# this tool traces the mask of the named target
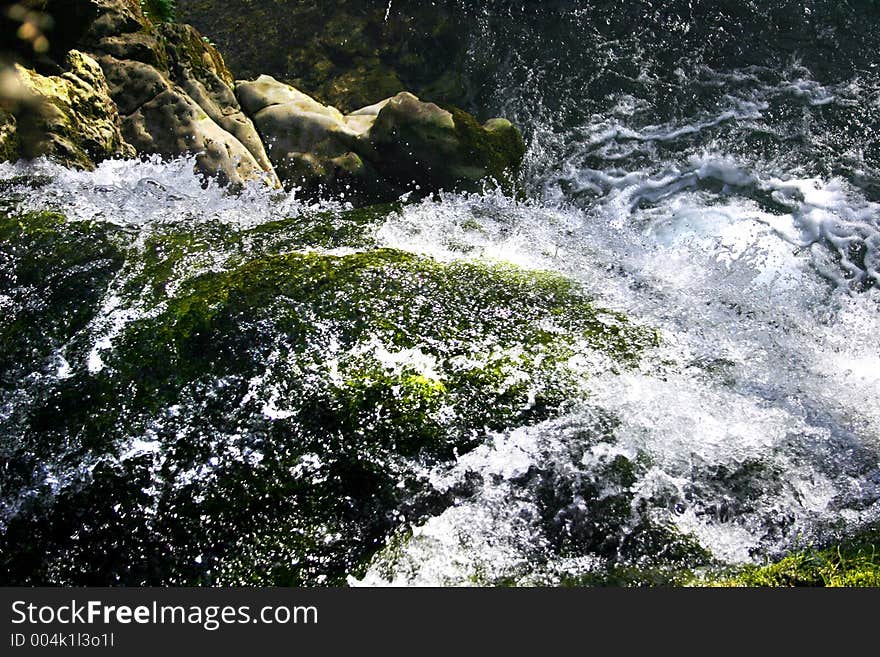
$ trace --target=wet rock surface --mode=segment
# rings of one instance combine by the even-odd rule
[[[98,63],[103,73],[92,71],[88,80],[101,78],[94,97],[107,107],[107,120],[118,125],[114,143],[100,149],[93,145],[96,134],[107,130],[93,111],[70,104],[63,120],[57,117],[30,131],[56,135],[54,145],[30,146],[31,139],[21,139],[15,108],[4,108],[2,146],[5,159],[50,155],[72,166],[91,167],[107,157],[141,155],[172,157],[195,154],[197,171],[235,189],[252,180],[299,187],[304,194],[337,193],[359,203],[390,200],[408,192],[427,193],[444,189],[476,190],[484,179],[511,186],[525,149],[517,129],[500,119],[481,126],[474,117],[454,108],[443,109],[406,92],[398,74],[386,66],[394,57],[416,69],[424,63],[407,44],[418,30],[408,22],[391,49],[374,49],[385,33],[376,29],[377,13],[362,7],[339,12],[315,35],[310,47],[329,52],[337,61],[332,77],[320,60],[305,66],[301,45],[288,45],[280,50],[310,71],[327,73],[320,95],[338,102],[343,111],[315,100],[299,90],[264,74],[238,83],[217,48],[193,26],[166,22],[155,6],[127,0],[92,0],[74,5],[57,1],[44,3],[50,45],[45,52],[16,56],[32,79],[43,79],[50,71],[63,76],[70,48],[77,47]],[[266,33],[257,41],[263,54],[271,51],[266,40],[286,22],[266,20]],[[295,5],[293,15],[317,19],[316,7]],[[444,41],[448,24],[431,14],[443,27],[435,25],[430,38]],[[367,22],[342,31],[340,22],[349,14]],[[70,141],[89,141],[90,148],[75,147]],[[312,78],[301,76],[297,79],[312,87]],[[430,90],[428,83],[415,86]],[[452,95],[438,92],[441,99]]]

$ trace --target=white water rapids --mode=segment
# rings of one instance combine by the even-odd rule
[[[880,291],[880,206],[843,178],[810,176],[711,149],[637,169],[615,166],[597,170],[582,163],[585,149],[608,157],[621,149],[645,149],[729,121],[747,121],[761,115],[761,104],[739,105],[739,110],[682,124],[630,130],[603,117],[579,132],[584,142],[571,158],[549,168],[540,135],[532,142],[530,172],[540,171],[541,193],[519,202],[490,191],[481,195],[447,195],[402,206],[374,228],[377,244],[446,260],[469,259],[507,262],[529,269],[557,271],[584,284],[600,305],[618,310],[659,331],[660,346],[648,352],[635,370],[602,369],[587,379],[586,399],[559,418],[500,433],[453,464],[426,474],[437,490],[454,490],[462,481],[480,482],[445,511],[410,529],[413,535],[395,546],[393,558],[380,554],[364,579],[351,578],[351,584],[460,584],[512,577],[520,581],[556,581],[563,573],[589,571],[594,556],[555,556],[539,526],[537,496],[522,480],[529,471],[547,471],[571,480],[591,479],[619,454],[642,465],[631,491],[661,522],[670,523],[721,560],[739,564],[880,520]],[[247,227],[314,209],[341,209],[333,200],[311,207],[292,195],[252,187],[233,197],[191,175],[192,161],[105,162],[94,172],[74,172],[48,163],[0,165],[0,180],[8,183],[18,209],[58,209],[71,219],[102,219],[134,227],[170,221],[218,220]],[[613,417],[613,440],[580,445],[608,417]],[[817,103],[829,103],[830,93],[798,81],[792,88]],[[17,180],[20,175],[47,178],[35,189]]]

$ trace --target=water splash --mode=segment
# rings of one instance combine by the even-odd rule
[[[647,526],[693,540],[713,557],[728,562],[753,561],[880,520],[880,365],[875,342],[880,330],[880,204],[876,145],[878,75],[864,53],[877,52],[854,23],[840,42],[838,25],[822,25],[818,9],[797,28],[839,47],[792,53],[784,43],[756,44],[760,58],[739,41],[750,19],[784,34],[786,8],[743,7],[733,30],[706,32],[712,20],[687,20],[687,13],[731,22],[714,3],[670,4],[667,12],[643,11],[645,3],[603,7],[587,2],[508,7],[463,2],[476,35],[467,56],[473,101],[485,114],[510,116],[525,127],[531,148],[522,180],[525,202],[490,191],[479,195],[445,193],[392,210],[369,231],[373,243],[448,261],[505,262],[529,269],[558,271],[581,284],[602,303],[657,329],[662,340],[632,372],[582,354],[565,365],[580,374],[579,393],[560,416],[533,425],[492,432],[486,441],[449,463],[412,465],[425,494],[445,501],[399,531],[356,584],[556,583],[646,558],[627,541]],[[346,211],[350,206],[331,199],[315,203],[255,185],[233,195],[192,173],[193,160],[110,161],[93,172],[73,172],[45,162],[0,165],[5,208],[58,211],[75,220],[103,219],[127,229],[136,241],[163,225],[251,227],[286,218]],[[343,359],[370,354],[392,374],[410,370],[429,383],[437,378],[437,364],[418,346],[402,350],[374,340],[358,345],[359,354],[342,352],[332,326],[318,327],[311,371],[290,355],[296,350],[280,339],[267,352],[265,372],[241,383],[244,404],[268,424],[291,417],[290,380],[336,381]],[[117,446],[120,463],[146,462],[154,478],[163,470],[162,426],[196,427],[206,402],[238,383],[224,380],[211,390],[195,390],[154,427]],[[224,464],[256,469],[264,458],[232,425],[223,435],[200,436],[209,457],[170,476],[176,488],[209,483]],[[121,327],[133,319],[109,296],[89,332],[88,363],[97,372]],[[35,478],[57,494],[100,464],[86,460],[73,469],[46,462]],[[305,453],[289,475],[319,485],[326,472],[321,452]],[[77,362],[61,351],[41,378],[65,380],[76,374]],[[19,391],[2,398],[0,422],[6,422],[31,393]],[[225,253],[185,265],[195,272],[223,270]],[[0,523],[26,504],[28,493],[4,501]],[[839,3],[818,3],[826,14],[848,10]],[[599,525],[610,545],[591,533]],[[14,302],[0,295],[0,311]],[[337,540],[330,526],[322,540]],[[827,68],[815,53],[827,53]]]

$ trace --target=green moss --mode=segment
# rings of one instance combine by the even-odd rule
[[[195,231],[190,225],[172,224],[162,225],[145,235],[143,240],[130,248],[126,261],[126,280],[123,291],[132,299],[140,299],[149,305],[156,304],[167,297],[169,290],[192,272],[222,265],[234,265],[260,254],[275,254],[297,249],[318,248],[364,248],[372,246],[371,230],[383,217],[399,208],[399,204],[386,204],[343,212],[306,213],[300,216],[266,222],[250,228],[242,229],[234,225],[217,222],[205,222]]]
[[[413,488],[412,477],[399,462],[402,458],[433,461],[473,448],[484,430],[545,418],[576,393],[576,381],[568,379],[564,364],[577,338],[624,360],[634,357],[653,337],[593,308],[567,280],[548,274],[530,274],[510,268],[462,264],[445,265],[399,252],[382,250],[340,257],[294,253],[263,257],[225,272],[208,274],[186,282],[158,317],[132,324],[107,362],[135,385],[129,389],[131,404],[145,406],[163,398],[173,403],[192,382],[262,380],[267,389],[276,389],[283,418],[272,423],[273,449],[285,453],[278,466],[313,450],[325,462],[319,490],[277,482],[268,493],[284,508],[297,508],[300,528],[292,537],[317,533],[316,524],[341,527],[339,544],[322,544],[318,552],[299,553],[295,573],[270,557],[275,565],[266,568],[263,543],[248,546],[245,553],[263,555],[252,566],[247,582],[314,582],[319,573],[332,582],[365,562],[390,527],[382,510],[396,507],[400,496]],[[374,340],[393,356],[413,348],[435,363],[432,374],[404,359],[392,367],[370,345]],[[236,504],[270,514],[251,488],[233,494]],[[563,329],[558,334],[538,325],[549,313]],[[236,555],[233,569],[223,574],[224,581],[235,581],[244,553]],[[286,363],[264,373],[280,347]],[[260,538],[276,550],[281,536]],[[462,367],[457,360],[476,363]],[[467,310],[460,305],[467,294]]]
[[[497,120],[481,126],[473,116],[456,107],[451,107],[447,110],[452,113],[456,128],[456,134],[462,145],[464,161],[479,163],[484,170],[484,174],[500,183],[506,188],[511,188],[526,151],[525,143],[519,131],[507,121]]]
[[[151,20],[155,22],[174,22],[176,13],[176,4],[174,0],[140,0],[141,7],[145,15]]]
[[[762,566],[748,566],[737,571],[718,574],[697,581],[697,585],[726,587],[880,587],[880,530],[874,529],[859,534],[832,547],[821,549],[808,548],[796,551],[778,561]]]
[[[526,273],[510,267],[455,263],[447,265],[395,251],[380,250],[341,257],[293,253],[259,258],[219,274],[207,274],[185,282],[159,319],[144,325],[143,336],[132,343],[139,355],[123,352],[124,360],[138,362],[153,352],[173,367],[157,369],[157,377],[180,377],[192,364],[203,365],[195,356],[204,349],[223,350],[218,356],[222,362],[238,353],[242,321],[250,324],[264,319],[301,348],[309,342],[314,328],[304,322],[303,309],[319,321],[335,325],[344,346],[374,337],[396,349],[424,348],[431,357],[445,360],[445,382],[457,404],[473,405],[480,422],[495,418],[490,427],[524,413],[545,416],[554,410],[573,386],[562,365],[575,354],[576,341],[611,354],[623,364],[635,358],[642,347],[653,342],[653,334],[629,326],[621,316],[593,308],[568,280],[554,275]],[[171,258],[155,261],[157,246],[149,246],[146,271],[153,280],[164,281],[179,258],[170,247]],[[539,394],[527,410],[526,399],[537,385]],[[459,304],[466,294],[470,311],[462,312]],[[491,345],[475,347],[491,336]],[[487,398],[486,390],[498,391]]]
[[[420,472],[477,446],[488,430],[546,419],[582,394],[582,376],[571,358],[599,351],[624,368],[655,342],[654,334],[594,305],[577,285],[558,275],[478,263],[444,263],[385,248],[333,256],[309,248],[369,243],[370,228],[391,207],[338,215],[314,214],[244,229],[214,221],[163,226],[134,235],[104,223],[67,222],[57,214],[5,218],[0,224],[3,294],[15,298],[16,312],[3,315],[3,359],[8,383],[28,396],[4,422],[6,467],[0,475],[4,490],[37,490],[0,538],[3,570],[14,583],[302,584],[343,583],[345,574],[359,572],[402,521],[414,523],[445,508],[449,501],[419,484]],[[70,366],[66,377],[28,378],[29,367],[54,367],[49,357],[63,347]],[[69,477],[59,492],[46,482],[43,463]],[[159,452],[132,450],[131,445],[154,444]]]

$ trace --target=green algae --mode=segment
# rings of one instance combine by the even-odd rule
[[[16,376],[43,367],[47,358],[86,326],[98,311],[102,299],[113,277],[123,263],[123,255],[113,229],[102,223],[86,222],[68,225],[61,215],[50,213],[34,213],[20,216],[0,215],[0,287],[8,300],[0,320],[0,384],[9,386]]]
[[[526,151],[525,143],[519,131],[506,120],[496,119],[481,126],[472,115],[457,108],[447,107],[448,111],[452,113],[456,128],[456,133],[462,145],[465,160],[479,163],[486,176],[502,184],[503,189],[510,189],[514,181],[517,165],[522,161]]]
[[[795,548],[788,555],[775,559],[767,559],[766,563],[734,567],[725,564],[705,553],[700,559],[699,550],[694,552],[695,559],[688,565],[656,564],[650,567],[628,566],[615,566],[597,573],[575,578],[565,578],[562,584],[570,586],[673,586],[739,588],[779,588],[802,587],[856,588],[880,586],[880,531],[875,527],[862,530],[838,541],[813,547]]]
[[[695,581],[697,586],[728,587],[880,587],[880,529],[874,528],[857,533],[829,547],[797,549],[790,554],[776,561],[771,561],[764,565],[752,565],[738,569],[718,572]]]
[[[396,205],[344,213],[314,213],[244,228],[213,221],[163,224],[138,233],[100,222],[69,222],[54,214],[7,216],[0,222],[5,294],[22,294],[20,321],[3,325],[3,356],[11,394],[26,394],[3,422],[4,490],[26,490],[0,541],[0,561],[10,584],[341,584],[347,575],[361,573],[390,532],[443,510],[450,501],[420,480],[425,467],[448,461],[480,444],[487,431],[539,421],[561,411],[579,392],[585,372],[574,366],[578,355],[596,352],[622,368],[637,362],[641,350],[656,343],[655,334],[593,304],[576,284],[555,274],[475,262],[444,262],[372,245],[372,227]],[[54,353],[65,353],[67,373],[55,377]],[[33,368],[47,373],[38,379],[26,377]]]

